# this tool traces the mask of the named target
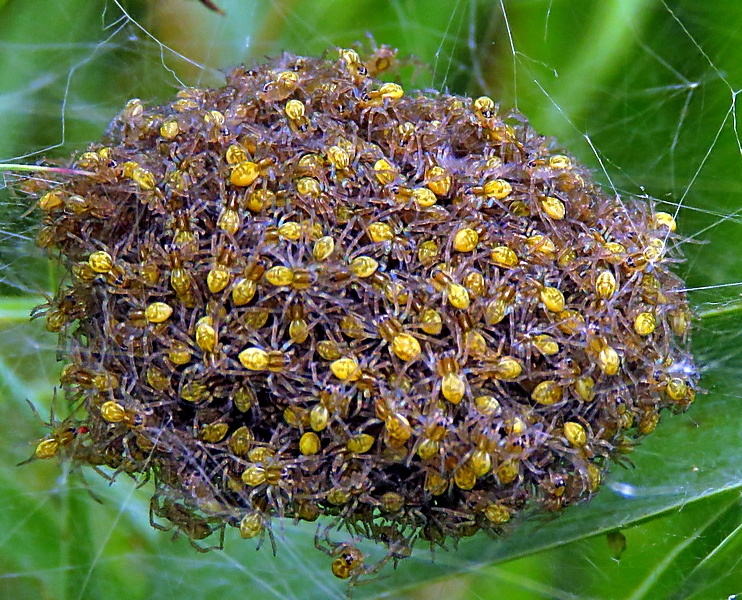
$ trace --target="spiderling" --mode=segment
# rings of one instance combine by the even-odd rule
[[[620,200],[601,191],[587,171],[512,111],[501,112],[492,99],[406,91],[399,85],[374,79],[392,63],[396,52],[385,46],[363,60],[353,49],[320,59],[285,55],[252,69],[236,67],[219,89],[184,89],[162,107],[131,99],[101,141],[71,161],[72,174],[37,194],[42,224],[36,241],[70,273],[49,305],[40,309],[67,360],[60,382],[70,407],[80,406],[67,429],[55,428],[35,454],[152,478],[156,484],[151,512],[196,542],[231,525],[244,537],[264,539],[275,516],[344,526],[355,536],[383,544],[396,565],[420,538],[435,546],[484,530],[497,534],[516,515],[533,507],[553,512],[593,496],[610,461],[619,461],[641,436],[651,433],[665,410],[682,411],[694,401],[698,375],[688,348],[690,312],[682,282],[669,268],[680,259],[673,217],[636,198]],[[318,546],[332,556],[332,572],[351,581],[377,572],[353,544],[333,544],[318,533]]]

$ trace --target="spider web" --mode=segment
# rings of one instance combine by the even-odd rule
[[[742,81],[735,25],[742,15],[733,1],[703,7],[691,2],[636,1],[478,0],[359,2],[292,0],[218,0],[225,17],[210,13],[195,0],[128,3],[54,0],[42,15],[24,2],[0,1],[0,162],[32,163],[42,158],[65,157],[99,137],[129,97],[161,103],[184,85],[219,85],[224,68],[282,52],[316,55],[339,45],[390,43],[408,57],[399,74],[405,86],[493,96],[503,107],[517,107],[539,131],[553,137],[594,171],[606,190],[620,196],[643,195],[677,217],[687,260],[680,267],[700,319],[696,325],[694,348],[704,372],[702,384],[709,391],[687,415],[668,417],[632,456],[636,470],[613,469],[602,493],[590,505],[572,508],[557,519],[518,523],[502,542],[479,536],[432,556],[423,547],[394,572],[388,567],[377,581],[354,589],[354,597],[533,598],[726,597],[742,590],[739,564],[742,425],[736,403],[740,393],[739,296],[742,272],[739,183],[742,149],[737,122],[737,100]],[[0,192],[0,491],[0,596],[11,598],[90,598],[126,596],[133,598],[220,597],[343,598],[346,587],[331,576],[328,557],[314,550],[314,525],[275,524],[278,557],[228,530],[226,550],[199,555],[186,541],[151,529],[148,516],[148,490],[121,476],[112,486],[91,471],[84,480],[55,464],[36,462],[19,470],[13,466],[32,453],[28,442],[44,434],[23,400],[27,398],[48,414],[59,373],[54,337],[26,316],[58,276],[34,250],[35,216],[11,188],[16,177],[6,173]]]

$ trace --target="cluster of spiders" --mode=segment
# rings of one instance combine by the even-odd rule
[[[395,59],[395,51],[383,46],[364,59],[348,48],[318,59],[286,55],[252,69],[236,67],[220,89],[184,89],[166,106],[150,106],[134,98],[112,123],[104,140],[73,159],[71,176],[36,192],[43,223],[37,240],[68,272],[53,300],[40,310],[67,360],[60,383],[75,413],[37,446],[36,454],[154,478],[153,524],[165,519],[195,542],[233,525],[246,538],[270,536],[273,517],[328,522],[384,545],[394,562],[408,555],[417,539],[439,546],[483,530],[497,534],[512,517],[530,508],[555,511],[594,495],[605,469],[655,428],[663,410],[682,411],[693,402],[699,375],[687,350],[690,313],[682,282],[669,268],[680,259],[673,217],[638,199],[622,201],[601,191],[588,172],[514,112],[501,112],[491,99],[405,91],[401,85],[376,79]],[[333,556],[333,574],[353,580],[373,572],[355,547],[319,538],[317,545]]]

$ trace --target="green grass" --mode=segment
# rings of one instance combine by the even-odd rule
[[[173,94],[176,83],[168,68],[187,84],[218,84],[221,68],[282,51],[317,54],[331,47],[366,40],[365,32],[415,58],[401,67],[404,86],[448,88],[459,93],[488,93],[505,106],[517,106],[539,130],[552,136],[595,170],[605,187],[623,195],[646,193],[658,201],[683,202],[678,221],[681,232],[692,240],[683,247],[687,261],[678,267],[693,289],[742,280],[739,177],[742,159],[733,121],[733,93],[742,87],[742,47],[735,38],[742,8],[736,0],[661,3],[650,0],[508,0],[506,25],[499,3],[472,0],[371,2],[216,0],[228,17],[211,14],[195,0],[127,3],[126,10],[162,42],[204,68],[197,67],[160,46],[134,25],[116,21],[122,12],[112,3],[66,0],[45,4],[0,0],[0,163],[62,142],[62,102],[65,98],[64,144],[43,154],[62,158],[102,135],[110,119],[131,96],[158,102]],[[708,390],[687,415],[664,415],[658,430],[632,455],[635,469],[614,468],[602,493],[588,505],[574,507],[555,519],[537,517],[515,525],[506,539],[495,541],[481,534],[431,558],[424,548],[378,581],[356,589],[353,597],[463,598],[721,598],[742,591],[741,548],[742,367],[740,362],[741,286],[691,292],[698,313],[693,346],[703,370],[702,385]],[[229,531],[225,551],[199,555],[185,540],[150,529],[147,490],[122,477],[112,486],[91,471],[84,482],[50,462],[14,467],[29,456],[42,430],[28,411],[26,397],[48,413],[58,369],[54,338],[26,316],[57,276],[33,248],[34,218],[19,193],[0,191],[0,598],[227,598],[276,597],[319,598],[342,596],[343,586],[330,576],[328,558],[313,549],[314,527],[277,526],[278,557]],[[628,545],[617,561],[606,535],[621,530]],[[40,156],[15,161],[30,165]]]

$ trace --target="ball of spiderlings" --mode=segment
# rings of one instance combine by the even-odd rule
[[[264,534],[274,516],[311,520],[323,516],[342,521],[354,533],[398,549],[419,536],[436,544],[484,529],[497,532],[513,516],[531,505],[553,511],[592,496],[608,463],[654,429],[663,409],[683,410],[694,400],[697,373],[687,348],[689,310],[681,281],[668,268],[678,260],[674,220],[643,201],[606,196],[588,173],[513,112],[501,113],[491,99],[405,91],[400,85],[374,79],[395,55],[384,47],[365,61],[350,49],[323,60],[286,55],[253,69],[236,68],[219,89],[183,89],[163,107],[131,100],[109,128],[106,139],[73,160],[77,174],[51,188],[38,200],[43,216],[38,241],[72,273],[46,311],[47,329],[59,332],[68,362],[61,381],[71,406],[82,405],[79,428],[38,452],[45,459],[62,450],[72,461],[152,476],[156,483],[155,512],[198,540],[225,524],[238,526],[244,538]]]

